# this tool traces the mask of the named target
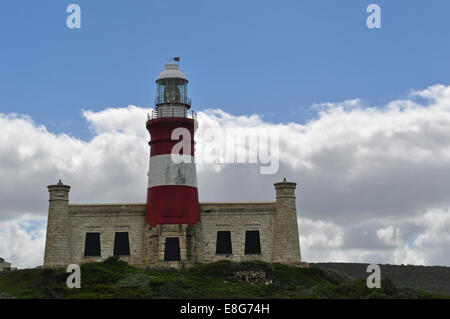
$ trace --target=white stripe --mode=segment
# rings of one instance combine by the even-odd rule
[[[182,155],[183,161],[178,164],[172,161],[171,154],[162,154],[164,155],[151,156],[150,160],[148,182],[148,187],[167,185],[181,185],[197,187],[197,180],[196,167],[193,156]]]

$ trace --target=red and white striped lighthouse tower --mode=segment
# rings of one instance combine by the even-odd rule
[[[157,85],[157,95],[155,103],[156,109],[149,114],[146,126],[151,136],[150,145],[150,160],[148,178],[148,187],[146,213],[146,221],[152,227],[168,224],[185,224],[193,226],[200,221],[200,214],[197,184],[197,176],[194,155],[194,134],[197,123],[195,113],[188,111],[191,105],[190,100],[187,96],[187,79],[176,63],[168,63],[156,81]],[[181,155],[182,161],[173,161],[172,153]],[[174,132],[190,132],[188,134],[172,136]],[[173,149],[180,144],[182,138],[183,145],[188,145],[188,147]]]

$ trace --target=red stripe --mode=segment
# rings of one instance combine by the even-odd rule
[[[159,118],[157,119],[148,120],[146,126],[151,136],[151,141],[149,142],[151,149],[150,156],[154,156],[164,154],[171,154],[174,145],[179,143],[180,139],[172,141],[171,136],[173,131],[177,128],[186,128],[190,133],[192,139],[185,141],[191,145],[191,154],[187,154],[187,152],[180,152],[180,155],[190,155],[194,156],[194,134],[196,123],[193,119],[181,118]]]
[[[189,226],[193,226],[200,221],[200,212],[198,196],[198,189],[195,187],[180,185],[165,185],[148,188],[146,212],[146,220],[148,224],[153,227],[162,224],[188,224]]]

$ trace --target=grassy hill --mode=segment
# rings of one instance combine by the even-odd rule
[[[247,262],[237,263],[225,261],[202,265],[182,270],[159,268],[139,269],[112,257],[101,263],[89,263],[81,266],[81,289],[69,289],[65,286],[68,275],[64,269],[28,269],[5,273],[0,273],[0,298],[189,298],[193,299],[198,298],[441,298],[445,296],[429,293],[415,288],[399,288],[389,279],[382,280],[382,289],[367,289],[364,279],[353,279],[334,270],[315,268],[298,268],[261,262]]]
[[[424,266],[402,265],[394,265],[385,264],[380,265],[382,278],[389,278],[398,286],[419,288],[428,291],[441,294],[450,295],[450,267],[436,266]],[[309,265],[323,269],[331,269],[355,278],[362,278],[368,275],[366,271],[368,264],[358,263],[314,263]]]

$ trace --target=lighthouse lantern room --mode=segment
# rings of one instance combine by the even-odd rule
[[[187,111],[191,106],[191,102],[187,95],[187,85],[188,81],[183,72],[179,71],[179,65],[175,63],[170,63],[165,65],[165,69],[160,74],[156,81],[157,85],[157,95],[155,100],[156,110],[159,116],[168,116],[172,115],[178,117],[187,117]]]

